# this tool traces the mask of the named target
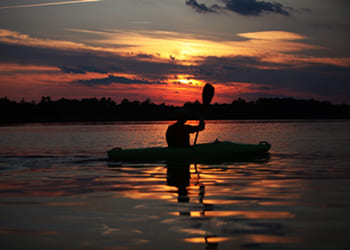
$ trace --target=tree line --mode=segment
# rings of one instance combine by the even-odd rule
[[[6,97],[0,98],[0,108],[1,112],[0,121],[2,123],[47,122],[97,122],[120,121],[146,121],[169,120],[175,120],[179,112],[185,112],[189,119],[199,119],[203,111],[203,107],[199,101],[185,103],[183,106],[176,106],[163,104],[155,104],[148,98],[143,102],[124,99],[118,104],[110,98],[87,98],[79,100],[62,98],[55,101],[48,96],[43,96],[40,102],[27,102],[23,100],[19,102],[10,100]],[[291,98],[262,98],[248,102],[240,98],[228,104],[211,104],[205,111],[205,118],[209,120],[234,119],[304,119],[327,118],[350,118],[350,105],[336,105],[326,101],[308,100],[299,100]]]

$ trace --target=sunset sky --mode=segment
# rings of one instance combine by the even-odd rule
[[[207,81],[215,86],[216,92],[213,102],[229,103],[240,97],[250,101],[262,97],[293,97],[299,99],[313,99],[350,104],[350,24],[349,19],[350,1],[344,0],[129,0],[1,0],[0,6],[0,96],[14,100],[39,101],[42,96],[51,96],[54,100],[62,97],[69,98],[110,97],[118,103],[125,98],[142,101],[149,97],[153,102],[180,105],[187,101],[200,100],[202,87]]]

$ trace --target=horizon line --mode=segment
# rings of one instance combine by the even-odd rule
[[[62,97],[55,99],[51,99],[51,96],[42,96],[40,100],[28,100],[27,102],[23,96],[19,102],[15,99],[8,98],[7,96],[0,96],[0,100],[7,99],[8,101],[15,102],[21,105],[21,102],[38,104],[45,99],[55,102],[64,99],[70,101],[75,101],[73,100],[79,101],[91,99],[95,99],[99,101],[103,99],[110,100],[116,103],[116,105],[120,105],[125,99],[130,103],[137,102],[141,104],[145,102],[149,102],[151,104],[160,105],[164,104],[170,106],[181,107],[178,105],[168,104],[164,102],[158,104],[153,102],[151,98],[147,97],[142,101],[135,99],[132,100],[128,98],[122,98],[119,103],[115,101],[112,97],[106,97],[106,96],[98,98],[99,97],[90,97],[74,98],[70,98]],[[328,100],[320,100],[313,98],[305,98],[285,97],[274,97],[258,97],[253,100],[247,100],[241,97],[231,100],[233,101],[228,103],[223,101],[222,103],[216,102],[208,105],[220,104],[218,105],[225,104],[231,104],[236,101],[243,101],[247,104],[252,103],[256,103],[257,101],[262,99],[271,100],[275,99],[279,100],[283,100],[304,101],[313,101],[321,103],[327,103],[331,105],[339,106],[343,105],[350,106],[350,104],[346,103],[334,103]],[[186,103],[197,104],[197,103],[202,104],[202,102],[198,99],[194,101],[187,101],[182,104],[183,107]]]

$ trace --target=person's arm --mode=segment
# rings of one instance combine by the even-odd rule
[[[188,132],[189,133],[193,133],[204,130],[205,128],[205,124],[204,120],[200,120],[199,125],[197,126],[186,125]]]
[[[198,126],[197,125],[198,129],[197,131],[201,131],[205,129],[205,123],[203,119],[201,119]]]

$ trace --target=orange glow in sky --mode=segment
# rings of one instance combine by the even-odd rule
[[[239,76],[243,73],[240,68],[263,70],[274,70],[304,67],[312,63],[325,64],[344,67],[350,67],[350,58],[338,58],[307,56],[302,56],[294,52],[301,52],[305,50],[320,50],[325,48],[304,42],[308,37],[296,33],[280,31],[271,31],[244,33],[236,35],[247,40],[227,41],[219,41],[208,37],[168,31],[134,31],[116,30],[96,31],[77,29],[67,29],[74,34],[86,34],[85,38],[79,41],[75,41],[52,39],[45,39],[5,29],[0,29],[0,42],[16,46],[22,46],[47,50],[60,51],[57,53],[88,53],[104,60],[110,56],[123,58],[127,61],[107,72],[89,72],[75,73],[62,71],[59,63],[55,66],[20,63],[0,63],[0,90],[2,94],[20,101],[23,97],[27,100],[40,100],[41,96],[50,96],[54,99],[65,97],[71,98],[98,97],[111,97],[118,102],[125,98],[142,101],[149,97],[153,102],[180,105],[189,101],[201,100],[201,88],[209,80],[204,78],[212,77],[211,82],[217,89],[213,102],[228,103],[241,96],[258,94],[309,97],[319,99],[323,96],[287,87],[276,87],[275,82],[257,83],[258,79],[251,81],[237,81],[235,76]],[[229,58],[254,58],[254,60],[242,60],[238,66],[237,73],[232,75],[231,71],[204,73],[212,68],[205,69],[203,75],[197,74],[202,70],[201,65],[209,59],[227,58],[227,63],[222,65],[214,64],[220,71],[226,67],[234,72],[238,65],[230,65]],[[130,68],[129,60],[139,63],[144,63],[145,71],[153,67],[151,74],[145,74],[142,68],[133,68],[129,73],[123,71],[125,65]],[[163,65],[169,68],[174,67],[174,72],[164,72],[161,68],[157,70],[157,65]],[[223,82],[214,77],[216,73],[221,77],[225,76],[225,72],[229,73]],[[119,77],[129,78],[131,83],[118,82]],[[117,80],[106,83],[103,79],[112,78]],[[134,82],[146,81],[151,84],[146,85]],[[92,63],[93,68],[100,65]],[[86,85],[82,80],[89,81]]]
[[[163,31],[141,32],[128,32],[117,30],[113,30],[102,32],[98,32],[86,30],[72,29],[70,30],[80,33],[87,33],[101,36],[101,39],[86,39],[83,43],[94,44],[99,47],[111,46],[112,47],[117,45],[121,48],[115,48],[114,51],[126,55],[135,54],[145,54],[155,56],[148,59],[153,61],[155,57],[159,59],[168,60],[172,57],[179,63],[189,65],[201,60],[205,57],[212,56],[220,57],[229,56],[262,56],[273,53],[292,52],[301,51],[307,49],[321,49],[321,47],[300,42],[298,40],[306,39],[308,38],[291,32],[274,31],[237,34],[238,36],[249,39],[242,41],[221,41],[209,40],[209,38],[198,38],[192,35],[174,32]]]

